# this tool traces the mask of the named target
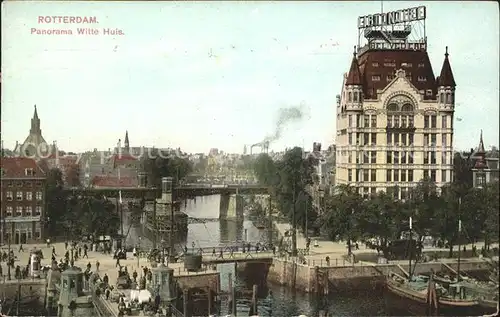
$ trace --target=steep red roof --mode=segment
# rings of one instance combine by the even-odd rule
[[[440,75],[438,78],[438,85],[441,86],[448,86],[455,87],[456,85],[451,67],[448,57],[449,56],[448,52],[448,48],[446,45],[445,57],[441,71]]]
[[[35,177],[45,177],[45,172],[40,167],[37,163],[35,159],[22,157],[5,157],[1,159],[0,167],[2,171],[2,177],[11,178],[27,178],[27,179]],[[31,170],[35,173],[31,175],[26,173],[26,169]]]
[[[120,162],[133,161],[137,161],[138,159],[134,156],[131,155],[127,153],[123,153],[121,154],[116,154],[111,157],[111,161],[112,160],[115,162]]]
[[[407,50],[381,50],[368,50],[362,53],[358,58],[358,62],[362,80],[365,99],[377,99],[377,90],[383,90],[392,80],[396,76],[395,72],[399,69],[405,69],[408,80],[419,90],[432,90],[431,96],[424,94],[424,100],[434,99],[437,92],[436,82],[432,67],[427,52],[423,51]]]
[[[346,85],[360,85],[362,84],[361,75],[359,68],[358,61],[356,56],[356,52],[354,52],[353,57],[348,75],[346,81]]]
[[[96,187],[105,187],[118,188],[133,187],[137,187],[138,185],[137,179],[132,177],[122,177],[120,178],[112,176],[95,176],[92,180],[92,185]]]

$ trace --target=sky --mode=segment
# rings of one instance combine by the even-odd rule
[[[335,142],[335,96],[340,93],[343,75],[349,68],[354,45],[358,42],[357,17],[381,12],[381,2],[211,2],[29,2],[3,1],[2,6],[2,77],[1,130],[5,148],[13,149],[16,141],[23,142],[28,134],[35,103],[41,120],[42,134],[47,142],[57,141],[59,148],[69,151],[113,148],[128,129],[131,146],[179,147],[186,152],[208,152],[211,147],[242,154],[244,145],[257,143],[273,132],[279,108],[304,105],[307,113],[304,119],[287,126],[281,139],[269,146],[275,151],[298,145],[310,150],[313,142],[320,142],[326,147]],[[499,11],[496,2],[383,2],[383,12],[423,5],[427,7],[426,29],[429,55],[436,77],[439,73],[444,57],[445,46],[449,47],[450,61],[457,84],[456,101],[456,117],[463,120],[455,122],[455,148],[466,149],[477,146],[481,128],[486,146],[499,145]],[[95,16],[99,24],[39,24],[38,16]],[[38,35],[33,29],[72,29],[74,35]],[[77,26],[98,29],[99,35],[77,35]],[[103,34],[103,29],[122,30],[123,35]]]

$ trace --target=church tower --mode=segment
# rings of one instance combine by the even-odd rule
[[[128,131],[126,131],[126,133],[124,143],[124,147],[125,153],[129,153],[130,148],[129,143]]]
[[[15,150],[16,153],[22,156],[37,158],[41,155],[46,155],[50,149],[48,145],[44,139],[42,135],[41,128],[41,123],[37,112],[37,108],[35,104],[34,108],[34,112],[33,116],[31,120],[31,124],[30,131],[28,136],[20,147]]]

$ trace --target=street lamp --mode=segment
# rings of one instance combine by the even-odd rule
[[[164,263],[165,259],[165,241],[162,237],[161,244],[162,248],[161,257],[161,263]]]
[[[138,269],[140,267],[139,264],[140,257],[139,255],[140,251],[141,239],[143,238],[139,237],[138,238],[138,243],[136,253],[137,261],[137,265]]]

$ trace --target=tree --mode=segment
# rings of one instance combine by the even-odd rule
[[[438,205],[435,210],[435,221],[431,230],[434,237],[438,237],[443,241],[448,241],[449,245],[449,257],[451,258],[453,254],[453,246],[458,236],[458,219],[465,220],[464,224],[469,222],[466,219],[466,215],[460,215],[460,210],[459,202],[462,183],[453,183],[442,187],[440,200]]]
[[[407,219],[402,210],[403,205],[400,201],[396,201],[391,193],[380,191],[373,195],[369,199],[365,201],[365,208],[361,210],[358,218],[359,232],[361,232],[364,239],[374,238],[380,241],[374,246],[382,250],[386,259],[388,256],[389,249],[388,247],[390,242],[399,238],[400,234],[403,230],[403,222]]]
[[[499,225],[498,219],[499,205],[499,186],[497,182],[487,184],[484,188],[472,188],[464,197],[462,205],[463,214],[468,214],[471,216],[466,223],[468,229],[468,235],[473,239],[480,239],[484,241],[486,248],[488,248],[492,241],[492,239],[498,237]]]
[[[278,170],[276,164],[268,154],[262,153],[256,159],[254,163],[254,172],[256,176],[259,183],[265,186],[272,186],[276,187],[279,183],[278,176]]]
[[[79,187],[81,186],[80,175],[80,168],[78,164],[72,164],[67,168],[65,180],[66,180],[66,186],[71,187]]]
[[[66,198],[64,193],[63,188],[62,172],[56,168],[48,170],[47,174],[46,185],[46,191],[47,209],[45,214],[46,218],[45,220],[47,224],[47,229],[50,236],[56,236],[62,233],[63,229],[59,225],[63,220],[65,214],[66,208]]]
[[[326,208],[326,212],[323,214],[322,225],[329,238],[333,241],[337,241],[342,240],[347,241],[348,247],[348,254],[352,254],[352,249],[351,242],[357,240],[362,236],[359,223],[361,215],[364,209],[364,202],[362,198],[353,187],[346,185],[338,185],[335,190],[335,193],[331,196],[327,197],[325,202]]]
[[[473,174],[471,169],[472,163],[470,157],[471,153],[463,152],[455,152],[453,160],[453,164],[454,182],[467,189],[471,188],[473,185]]]
[[[410,197],[408,205],[407,205],[410,210],[409,215],[414,221],[413,229],[418,235],[421,241],[426,235],[432,235],[431,228],[435,227],[435,215],[436,208],[440,206],[440,200],[435,183],[427,178],[425,178],[418,183],[417,186],[410,191]]]
[[[148,157],[143,157],[141,164],[143,171],[147,174],[148,180],[148,185],[156,187],[160,192],[161,188],[161,179],[164,177],[173,177],[175,183],[177,183],[193,171],[193,164],[187,159],[172,155],[160,155],[160,150],[156,150]]]

